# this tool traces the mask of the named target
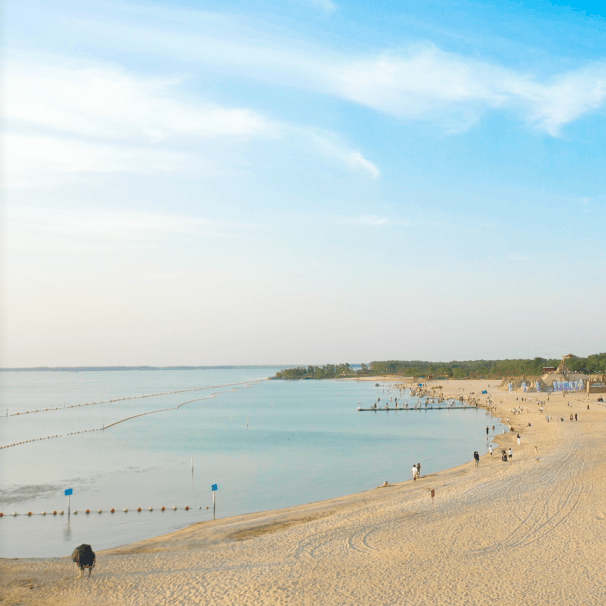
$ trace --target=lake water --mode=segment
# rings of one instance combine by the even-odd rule
[[[216,518],[303,504],[371,489],[385,482],[409,480],[412,464],[421,461],[423,475],[471,461],[473,451],[487,452],[486,425],[497,426],[491,436],[504,428],[482,410],[358,412],[356,408],[394,397],[414,403],[408,392],[395,392],[390,384],[352,381],[264,381],[280,368],[231,368],[217,369],[144,371],[0,372],[0,446],[28,440],[36,440],[0,450],[0,557],[40,557],[69,555],[76,545],[87,542],[97,551],[169,532],[212,517],[212,484],[218,484]],[[73,488],[70,518],[67,514],[66,488]],[[161,412],[147,414],[107,427],[113,423],[132,416],[168,408]],[[37,515],[63,509],[66,515]],[[23,413],[47,408],[51,411]]]

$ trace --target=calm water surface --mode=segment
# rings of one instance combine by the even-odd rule
[[[280,368],[147,371],[59,372],[0,372],[0,445],[61,434],[58,438],[40,440],[0,450],[0,539],[0,557],[39,557],[68,555],[78,543],[88,542],[97,551],[166,533],[212,517],[212,484],[217,484],[217,517],[287,507],[371,489],[383,483],[410,479],[411,464],[421,461],[424,475],[471,460],[473,450],[487,451],[486,425],[495,425],[497,434],[504,428],[482,410],[358,412],[357,407],[393,397],[413,403],[417,400],[386,385],[353,381],[263,381]],[[6,514],[68,509],[64,489],[73,487],[72,516],[10,516]],[[167,408],[171,409],[137,417],[107,428],[110,424],[131,416]],[[28,411],[59,407],[50,411],[22,414]]]

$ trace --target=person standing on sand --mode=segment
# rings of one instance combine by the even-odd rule
[[[487,425],[486,430],[486,434],[488,438],[489,432],[489,428]]]
[[[489,446],[489,451],[491,458],[493,455],[493,451],[491,446]]]
[[[521,443],[520,439],[521,440],[520,434],[517,434],[517,444],[520,445]]]
[[[419,479],[421,476],[421,464],[419,463],[417,463],[416,468],[417,466],[417,471]]]
[[[575,413],[574,418],[575,416],[575,421],[578,421],[577,413]]]
[[[417,479],[418,471],[416,465],[413,465],[411,472],[412,472],[413,480],[414,481],[418,480]]]
[[[474,451],[474,455],[473,456],[475,461],[475,465],[476,467],[479,466],[479,459],[480,459],[478,451]]]
[[[508,451],[508,456],[509,460],[512,460],[513,454],[513,450],[512,452],[511,446]]]

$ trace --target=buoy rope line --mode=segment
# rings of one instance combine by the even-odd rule
[[[143,416],[167,411],[176,410],[187,404],[210,399],[215,398],[217,394],[236,392],[239,390],[234,388],[230,390],[214,392],[208,396],[183,402],[177,406],[154,410],[145,412],[130,416],[112,423],[101,428],[96,428],[77,431],[65,434],[61,434],[25,440],[2,446],[0,446],[0,450],[29,443],[36,441],[62,437],[96,431],[102,431],[121,423]],[[244,385],[244,387],[249,387],[258,381],[251,381]],[[233,385],[243,385],[243,383],[238,383]]]
[[[268,379],[254,379],[254,380],[218,385],[202,387],[151,394],[146,394],[138,396],[131,396],[111,399],[103,401],[67,405],[63,407],[56,407],[20,412],[11,413],[7,416],[22,416],[28,414],[57,411],[58,410],[65,410],[79,407],[103,404],[138,399],[185,393],[209,389],[215,389],[221,387],[227,387],[262,382]],[[5,418],[5,416],[0,416],[0,419]]]
[[[48,516],[65,515],[65,510],[55,510],[53,511],[43,511],[39,513],[30,512],[22,513],[15,512],[7,513],[0,512],[0,518],[5,517],[14,517],[23,516],[30,517],[38,515],[41,516]],[[171,508],[167,508],[163,506],[159,508],[149,507],[147,511],[152,512],[155,510],[164,512],[168,509],[175,511],[180,510],[176,505]],[[81,513],[88,514],[95,513],[92,510],[87,509],[85,510],[74,510],[71,515],[77,515]],[[139,507],[131,510],[140,513],[145,509],[143,508]],[[119,510],[112,508],[105,511],[114,514]],[[189,511],[193,509],[187,505],[181,508],[185,511]],[[96,513],[102,514],[104,510],[97,508]],[[125,507],[122,511],[125,513],[132,511]],[[207,505],[205,509],[210,509]]]

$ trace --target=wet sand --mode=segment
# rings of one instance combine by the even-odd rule
[[[70,558],[0,560],[0,604],[79,605],[227,604],[342,605],[348,604],[465,605],[572,605],[605,603],[606,525],[606,408],[597,404],[593,394],[589,411],[586,394],[552,395],[542,416],[534,399],[546,399],[547,394],[511,394],[495,389],[496,381],[439,381],[445,394],[456,396],[489,389],[499,417],[508,418],[516,431],[497,436],[502,448],[513,447],[513,460],[504,464],[497,454],[483,456],[477,469],[469,452],[469,463],[443,472],[332,500],[281,510],[201,523],[165,536],[99,553],[93,577],[78,579]],[[402,478],[410,478],[409,461],[402,461]],[[513,415],[511,408],[524,405],[524,414]],[[398,479],[377,477],[377,486]],[[578,413],[579,421],[569,421],[570,413]],[[521,402],[520,397],[531,397],[533,402]],[[518,431],[522,445],[515,444]],[[430,490],[437,493],[432,504]]]

